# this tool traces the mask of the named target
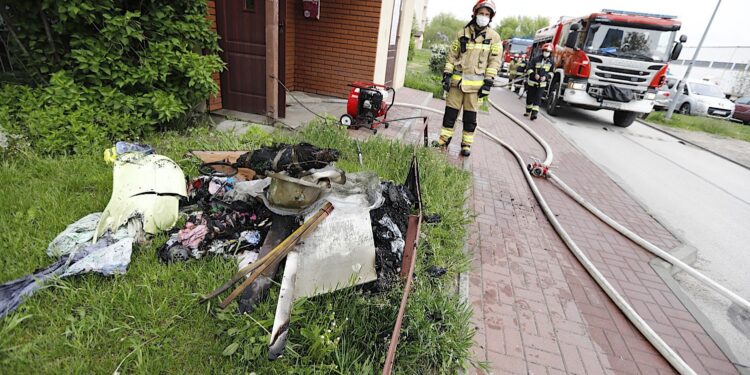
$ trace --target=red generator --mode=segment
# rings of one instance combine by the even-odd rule
[[[361,82],[357,81],[349,85],[352,89],[350,90],[347,103],[347,114],[340,116],[340,124],[354,129],[365,127],[377,134],[377,127],[382,124],[387,129],[389,124],[386,120],[387,115],[395,100],[395,90],[391,87],[386,86],[370,82]],[[388,101],[390,95],[390,103]]]

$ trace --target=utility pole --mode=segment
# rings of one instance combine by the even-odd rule
[[[693,57],[688,66],[684,76],[682,80],[680,80],[676,88],[676,92],[671,101],[667,112],[665,116],[667,120],[671,119],[673,113],[677,104],[677,99],[681,94],[684,88],[685,82],[688,78],[692,68],[696,60],[709,30],[716,14],[718,10],[722,0],[718,0],[716,6],[710,19],[699,43],[696,49]]]

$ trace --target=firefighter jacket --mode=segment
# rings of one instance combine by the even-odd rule
[[[516,70],[518,66],[518,62],[516,59],[512,59],[509,64],[508,67],[508,73],[511,74],[515,74],[517,70]]]
[[[542,55],[538,55],[529,62],[526,72],[528,76],[528,85],[531,87],[546,87],[551,78],[552,78],[551,71],[553,64],[551,58],[552,57],[546,58]],[[539,75],[539,79],[535,79],[535,75]],[[546,77],[545,81],[541,81],[542,77]]]
[[[520,74],[518,75],[521,75],[525,74],[527,64],[527,60],[524,59],[517,62],[516,67],[516,72]]]
[[[477,30],[475,25],[471,24],[458,33],[447,55],[444,72],[452,75],[452,86],[459,86],[464,93],[477,93],[483,84],[484,79],[493,79],[497,74],[501,64],[502,46],[499,34],[489,27]]]

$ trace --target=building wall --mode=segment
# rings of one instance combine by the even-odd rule
[[[217,110],[222,108],[221,95],[220,73],[217,72],[212,75],[213,78],[219,87],[219,91],[217,95],[209,98],[208,103],[208,110],[211,111]],[[216,32],[216,6],[215,1],[211,0],[207,1],[208,9],[208,13],[207,17],[211,22],[211,29]]]
[[[390,11],[381,13],[381,9],[392,9],[393,0],[327,0],[321,1],[320,19],[304,19],[301,0],[286,0],[286,14],[284,18],[286,55],[285,62],[285,84],[289,89],[339,97],[345,97],[349,90],[348,84],[356,80],[382,82],[385,75],[385,57],[387,53],[387,42],[391,16]],[[212,22],[212,29],[216,31],[216,6],[214,0],[208,0],[208,17]],[[221,109],[221,92],[209,99],[209,110]],[[378,80],[376,72],[376,56],[383,56],[382,77]],[[386,42],[385,50],[379,55],[379,37]],[[220,74],[216,73],[213,77],[220,86]],[[405,70],[405,63],[401,69],[397,63],[397,70]],[[414,0],[404,0],[403,3],[410,3]],[[385,21],[386,27],[378,28]],[[411,22],[411,16],[409,16],[409,29]]]
[[[385,81],[388,49],[392,16],[392,11],[394,4],[394,0],[381,0],[381,13],[379,18],[378,31],[378,37],[376,49],[377,60],[374,70],[374,82],[383,84]]]
[[[725,93],[734,96],[744,94],[736,92],[738,80],[749,74],[750,64],[750,46],[740,46],[722,47],[704,46],[697,57],[695,65],[693,67],[689,78],[695,80],[707,80],[715,83],[719,85]],[[670,63],[669,75],[676,78],[683,78],[686,71],[689,61],[694,57],[696,47],[684,47],[679,60]]]
[[[286,2],[286,13],[284,21],[285,25],[285,50],[286,54],[285,63],[285,85],[291,90],[296,90],[295,69],[294,61],[295,61],[296,37],[297,24],[295,14],[296,10],[293,8],[301,6],[296,0],[281,0]]]
[[[401,17],[399,21],[397,51],[394,74],[393,87],[398,88],[403,87],[406,69],[410,35],[413,22],[414,10],[414,0],[402,0],[401,7]],[[379,29],[379,34],[377,48],[377,55],[374,75],[376,84],[385,82],[388,50],[393,13],[394,0],[382,0],[382,12],[380,16]]]
[[[298,0],[288,5],[287,14],[293,15],[295,27],[294,65],[293,69],[294,89],[307,92],[341,97],[345,97],[350,89],[347,85],[356,80],[372,81],[375,74],[375,63],[378,44],[378,21],[381,17],[381,0],[362,1],[358,0],[322,0],[320,10],[320,20],[303,18],[302,2]],[[287,50],[287,55],[291,54],[292,50]]]
[[[396,62],[393,85],[394,88],[400,88],[404,86],[408,55],[409,44],[411,36],[411,29],[413,24],[414,8],[413,0],[403,0],[402,4],[399,28],[399,36],[397,49]]]

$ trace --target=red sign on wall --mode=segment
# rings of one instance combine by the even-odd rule
[[[314,18],[319,20],[320,16],[320,0],[302,0],[303,4],[303,13],[305,18]]]

